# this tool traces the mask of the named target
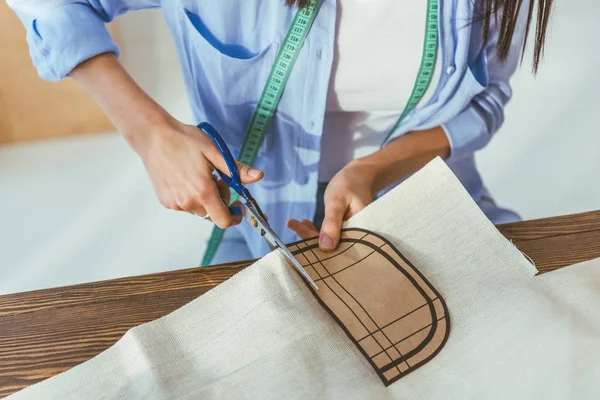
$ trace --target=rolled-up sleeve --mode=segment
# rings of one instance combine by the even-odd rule
[[[45,12],[40,16],[33,17],[16,11],[28,31],[26,35],[31,57],[40,77],[50,81],[57,81],[68,75],[72,69],[80,63],[99,54],[111,52],[118,56],[119,49],[106,28],[105,23],[96,11],[88,5],[77,3],[61,6]]]
[[[72,69],[82,62],[99,54],[111,52],[119,57],[119,49],[104,24],[109,22],[117,16],[136,9],[160,7],[160,0],[89,0],[87,1],[65,1],[62,5],[41,7],[37,11],[35,7],[20,8],[17,1],[9,2],[27,30],[26,36],[30,51],[31,58],[41,78],[51,81],[57,81],[68,75]]]
[[[492,27],[489,41],[485,49],[485,61],[487,65],[488,81],[486,88],[472,99],[465,109],[441,126],[447,134],[450,145],[450,154],[449,159],[461,158],[482,148],[488,143],[504,122],[504,108],[512,95],[512,90],[508,80],[517,68],[521,54],[524,37],[528,7],[524,3],[520,13],[520,20],[515,31],[507,59],[503,61],[498,59],[496,48],[498,41],[498,27]]]

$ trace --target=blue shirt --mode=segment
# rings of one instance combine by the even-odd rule
[[[103,24],[124,13],[136,9],[161,7],[176,44],[193,112],[198,122],[209,121],[222,135],[236,157],[276,55],[295,13],[281,1],[247,0],[200,1],[196,0],[82,0],[43,11],[17,11],[26,28],[31,57],[42,78],[53,81],[62,79],[80,62],[104,52],[120,52]],[[442,126],[447,134],[451,148],[447,163],[492,222],[505,222],[519,218],[514,213],[497,208],[489,196],[475,167],[474,152],[487,144],[503,122],[503,108],[512,95],[508,79],[517,67],[523,41],[524,17],[517,27],[507,61],[500,62],[496,55],[498,28],[493,25],[488,44],[482,44],[482,23],[474,20],[473,1],[455,0],[440,0],[440,44],[442,73],[433,96],[407,116],[390,137],[390,141],[410,131]],[[289,218],[311,220],[315,212],[320,144],[328,85],[332,64],[335,35],[336,0],[322,0],[321,6],[292,72],[282,98],[254,165],[266,172],[260,183],[250,185],[250,190],[267,215],[274,230],[288,243],[298,239],[285,225]],[[241,224],[231,233],[218,261],[252,256],[260,257],[270,250],[263,240],[246,224]]]

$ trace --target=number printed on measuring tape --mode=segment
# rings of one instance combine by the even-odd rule
[[[271,70],[246,134],[238,159],[242,163],[252,165],[258,153],[259,148],[263,140],[280,100],[290,74],[309,30],[316,15],[320,0],[312,0],[308,6],[296,13]],[[208,247],[202,261],[202,265],[207,265],[211,262],[225,231],[215,226],[208,243]],[[237,193],[231,192],[230,204],[238,199]]]
[[[290,74],[306,37],[316,15],[316,10],[320,4],[320,0],[312,0],[308,6],[296,13],[271,70],[249,127],[238,159],[243,163],[251,165],[254,161],[280,100]],[[405,108],[400,117],[382,144],[385,144],[397,127],[422,99],[431,83],[437,55],[439,37],[438,30],[438,14],[439,0],[428,0],[422,59],[413,90]],[[222,238],[224,231],[215,227],[209,241],[202,265],[209,264]],[[232,204],[239,197],[233,192],[231,198]]]
[[[388,140],[392,137],[393,133],[409,113],[419,104],[426,92],[431,82],[435,65],[434,59],[436,60],[439,41],[438,22],[439,12],[438,14],[439,0],[428,0],[423,49],[422,59],[413,90],[405,108],[400,117],[388,134],[382,144],[382,146],[386,144]]]

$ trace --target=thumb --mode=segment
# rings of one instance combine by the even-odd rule
[[[206,136],[210,145],[204,149],[203,153],[207,160],[211,163],[213,167],[230,177],[230,172],[225,159],[213,141],[208,136],[207,132],[202,131]],[[236,160],[236,163],[239,173],[240,178],[243,183],[253,183],[261,179],[264,174],[261,170],[251,167]]]
[[[212,166],[230,177],[230,172],[226,162],[223,156],[214,144],[212,144],[211,148],[203,153]],[[261,179],[264,175],[263,171],[249,166],[237,161],[236,162],[240,178],[243,183],[253,183]]]
[[[333,198],[325,202],[325,216],[322,224],[319,241],[319,246],[322,251],[332,251],[337,247],[340,237],[343,220],[347,207],[346,203],[343,200],[343,198]]]
[[[259,181],[264,175],[264,171],[249,166],[238,161],[236,161],[237,166],[239,171],[240,177],[243,183],[253,183]]]

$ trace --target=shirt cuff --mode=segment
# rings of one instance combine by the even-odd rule
[[[462,158],[473,153],[482,148],[490,141],[490,135],[488,131],[488,126],[472,102],[468,107],[448,122],[442,125],[450,144],[450,154],[446,161]]]
[[[104,22],[94,10],[86,5],[73,3],[56,8],[40,17],[29,21],[27,28],[27,39],[30,46],[31,57],[41,77],[46,80],[57,81],[68,75],[72,69],[82,62],[99,54],[111,52],[119,57],[119,49],[106,28]]]

